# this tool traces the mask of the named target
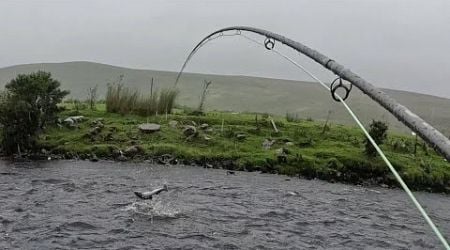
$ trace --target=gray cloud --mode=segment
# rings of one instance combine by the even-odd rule
[[[265,0],[243,1],[223,1],[181,0],[177,1],[75,0],[71,1],[59,0],[1,0],[0,5],[0,67],[26,63],[85,60],[129,67],[177,71],[188,53],[201,38],[218,28],[234,25],[246,25],[269,29],[304,43],[335,59],[379,86],[431,94],[450,98],[450,84],[446,84],[450,76],[450,2],[445,0],[424,1],[416,0],[317,0],[269,1]],[[242,39],[236,38],[218,40],[202,49],[189,66],[186,71],[206,73],[251,75],[304,80],[309,79],[289,64]],[[316,65],[286,49],[289,55],[301,61],[325,80],[333,77]]]

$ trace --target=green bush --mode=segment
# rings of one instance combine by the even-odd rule
[[[58,105],[69,92],[60,90],[60,82],[52,78],[50,73],[42,71],[29,74],[20,74],[4,86],[6,90],[1,96],[0,105],[0,123],[3,127],[2,134],[2,143],[4,151],[8,155],[32,149],[33,151],[37,135],[43,130],[48,123],[56,122],[57,119]]]
[[[379,145],[383,144],[387,136],[388,125],[385,122],[373,120],[371,124],[370,125],[369,133],[375,142]],[[376,150],[368,139],[366,137],[365,146],[365,151],[366,155],[372,157],[376,155]]]

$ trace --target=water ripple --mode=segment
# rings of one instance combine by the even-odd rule
[[[227,176],[225,171],[182,166],[164,167],[148,164],[72,161],[34,163],[0,164],[0,249],[257,249],[440,249],[439,243],[413,206],[400,190],[357,187],[339,184],[293,179],[287,183],[282,176],[251,173],[240,173],[234,176]],[[427,206],[427,210],[445,235],[450,235],[450,199],[445,195],[417,193],[418,199]],[[138,200],[132,192],[136,190],[147,190],[159,187],[165,183],[169,184],[169,192],[162,193],[150,201]]]

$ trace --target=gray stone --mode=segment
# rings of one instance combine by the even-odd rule
[[[72,116],[68,118],[72,119],[75,123],[79,123],[84,121],[85,119],[85,117],[83,116]]]
[[[102,127],[102,128],[104,127],[103,118],[99,118],[95,119],[95,120],[91,122],[91,126],[94,127]]]
[[[277,140],[265,139],[262,144],[262,145],[265,150],[269,150],[271,147],[276,141]]]
[[[236,136],[236,139],[241,141],[246,139],[247,136],[246,135],[242,133],[238,133]]]
[[[89,132],[90,135],[93,136],[97,135],[101,132],[102,128],[97,126],[97,127],[92,128]]]
[[[126,156],[122,155],[118,156],[116,160],[121,161],[127,161],[128,160]]]
[[[159,124],[149,123],[144,123],[146,124],[142,124],[138,125],[139,130],[144,133],[151,133],[155,132],[160,131],[161,126]]]
[[[99,161],[98,156],[97,158],[96,154],[92,153],[91,158],[90,156],[90,161],[95,162]]]
[[[286,142],[285,145],[288,146],[292,146],[295,144],[292,142]]]
[[[73,119],[69,117],[70,118],[67,118],[63,121],[65,125],[69,126],[73,126],[75,123]]]
[[[187,137],[193,137],[197,135],[198,133],[197,134],[197,130],[194,126],[188,125],[186,125],[183,130],[183,134]]]
[[[135,146],[131,146],[125,149],[124,154],[127,156],[133,156],[139,154],[139,153],[143,152],[143,151],[142,147],[141,147],[137,145],[133,145]]]
[[[289,152],[287,152],[285,148],[281,148],[276,150],[277,158],[279,163],[287,163],[287,156]]]

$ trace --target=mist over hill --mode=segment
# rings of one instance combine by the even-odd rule
[[[203,80],[213,81],[206,99],[206,108],[210,110],[218,110],[258,112],[264,112],[281,115],[288,113],[296,114],[300,118],[308,118],[324,120],[330,111],[330,119],[335,122],[346,124],[353,124],[351,118],[339,103],[333,101],[329,93],[317,84],[313,83],[287,80],[243,76],[213,75],[190,73],[184,73],[179,82],[180,96],[177,104],[194,107],[198,105],[200,95],[202,90]],[[2,87],[18,74],[43,70],[51,72],[55,78],[61,81],[63,89],[71,90],[70,98],[86,99],[88,88],[97,85],[100,97],[104,97],[107,83],[117,81],[120,75],[124,75],[124,84],[132,88],[139,89],[142,93],[150,92],[150,82],[153,77],[156,89],[173,86],[177,72],[132,69],[91,62],[67,62],[63,63],[53,63],[31,64],[13,66],[0,69],[0,87]],[[384,91],[395,99],[415,112],[446,135],[450,135],[450,99],[410,92],[386,89]],[[372,119],[379,119],[387,121],[391,127],[404,132],[409,131],[390,114],[356,88],[352,89],[348,102],[365,125]]]

